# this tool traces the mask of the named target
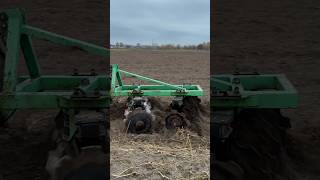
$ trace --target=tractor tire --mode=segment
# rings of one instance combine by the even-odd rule
[[[217,154],[217,160],[220,157],[224,157],[223,161],[232,161],[239,165],[244,170],[244,179],[275,180],[295,180],[294,173],[290,173],[290,168],[287,164],[286,146],[287,140],[286,131],[290,126],[289,119],[282,116],[279,110],[267,110],[247,109],[242,111],[237,115],[235,120],[232,125],[234,130],[227,141],[226,144],[225,154],[221,155]]]
[[[68,114],[64,111],[60,110],[60,111],[56,117],[55,120],[56,127],[53,133],[52,138],[54,143],[55,149],[51,150],[48,154],[48,158],[46,164],[46,169],[50,176],[52,180],[87,180],[91,179],[100,180],[107,179],[107,168],[106,159],[108,159],[108,154],[103,150],[99,147],[95,145],[91,146],[87,146],[81,147],[78,141],[76,135],[71,141],[67,141],[63,139],[64,131],[64,121],[68,120]],[[96,112],[92,111],[86,111],[82,114],[78,113],[76,114],[78,122],[89,121],[93,120],[97,118],[101,118],[101,115]],[[108,139],[100,139],[108,143]],[[107,150],[107,147],[103,147],[103,149]]]
[[[46,169],[50,176],[50,179],[55,180],[89,180],[93,179],[98,180],[103,180],[108,178],[107,173],[106,155],[99,149],[101,148],[91,147],[82,151],[78,156],[74,157],[70,156],[67,151],[69,147],[65,146],[59,146],[58,148],[50,151],[46,164]]]
[[[93,180],[91,179],[98,180],[105,180],[108,178],[107,173],[107,167],[104,165],[99,165],[92,163],[88,163],[76,169],[71,170],[69,174],[65,175],[67,176],[62,179],[65,180]]]
[[[213,163],[213,179],[222,180],[244,180],[244,172],[242,168],[236,163],[232,161],[227,162],[215,161]]]

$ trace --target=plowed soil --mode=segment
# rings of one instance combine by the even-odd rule
[[[134,135],[125,133],[125,128],[123,124],[124,113],[126,98],[115,98],[111,108],[111,174],[112,178],[123,179],[209,179],[210,158],[209,143],[210,128],[209,127],[209,65],[209,51],[164,50],[155,50],[117,49],[111,51],[111,64],[119,64],[121,69],[139,74],[173,84],[179,84],[188,83],[200,85],[204,90],[205,96],[199,98],[202,100],[200,107],[195,109],[193,113],[199,113],[200,124],[191,130],[168,131],[164,126],[165,109],[169,107],[171,98],[165,97],[159,98],[152,98],[152,106],[156,109],[155,114],[160,123],[156,125],[155,130],[152,134]],[[126,84],[138,84],[143,82],[125,78]]]
[[[157,179],[162,178],[187,179],[192,177],[206,180],[209,176],[209,128],[208,124],[209,118],[208,114],[209,70],[209,51],[146,51],[136,52],[126,51],[122,53],[118,52],[114,54],[112,62],[120,64],[120,68],[171,83],[188,83],[199,84],[204,88],[206,96],[202,97],[203,120],[200,128],[203,136],[199,136],[196,132],[189,131],[169,132],[164,132],[145,135],[128,135],[122,132],[122,115],[121,102],[113,104],[116,111],[112,117],[111,132],[112,136],[111,149],[112,165],[111,170],[112,178],[123,179],[127,178],[136,179]],[[44,168],[49,152],[53,147],[51,136],[53,129],[53,121],[58,111],[43,111],[25,110],[17,111],[16,115],[5,126],[0,128],[0,177],[6,180],[29,179],[49,179],[48,175]],[[75,0],[67,1],[43,1],[1,0],[0,5],[1,9],[20,7],[25,10],[28,24],[63,35],[105,46],[108,41],[107,34],[108,27],[104,16],[105,4],[102,0],[80,1]],[[99,73],[106,73],[108,69],[108,61],[103,58],[92,56],[73,48],[57,46],[40,40],[33,40],[43,74],[72,74],[75,67],[81,72],[88,72],[93,68]],[[22,58],[19,64],[19,74],[26,74],[27,70]],[[168,99],[160,99],[159,104],[167,107],[169,103]],[[122,100],[117,98],[115,102]]]
[[[319,55],[319,45],[320,41],[319,32],[319,11],[320,5],[318,1],[309,0],[305,1],[299,0],[295,1],[291,0],[275,1],[251,0],[240,1],[233,0],[229,1],[217,1],[213,14],[215,32],[213,37],[214,43],[213,54],[211,66],[211,72],[215,74],[222,73],[232,73],[237,69],[243,72],[276,73],[286,74],[288,78],[298,90],[300,102],[298,109],[287,110],[283,113],[291,119],[292,127],[288,132],[289,144],[281,147],[286,147],[289,160],[286,161],[288,166],[293,170],[297,179],[318,179],[320,170],[320,138],[319,134],[320,126],[319,118],[320,96],[319,90],[320,86],[320,81],[319,70],[320,66]],[[270,128],[269,131],[275,133]]]

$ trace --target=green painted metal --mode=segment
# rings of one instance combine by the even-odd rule
[[[34,50],[32,43],[31,37],[28,36],[23,34],[22,36],[21,34],[21,48],[23,52],[24,58],[26,62],[26,64],[30,73],[30,77],[32,78],[36,78],[40,76],[41,75],[40,68],[38,62],[37,57]]]
[[[46,109],[55,108],[64,109],[70,113],[71,121],[69,135],[69,139],[73,136],[75,129],[74,123],[72,117],[73,110],[85,108],[99,109],[108,108],[110,105],[112,97],[121,96],[203,96],[203,91],[199,85],[178,85],[172,84],[119,69],[118,65],[115,64],[111,66],[111,77],[107,75],[85,74],[87,75],[42,75],[41,71],[35,51],[32,45],[32,38],[36,38],[46,40],[56,44],[67,46],[76,47],[89,53],[105,57],[109,57],[109,50],[103,47],[53,33],[37,28],[26,25],[23,11],[17,9],[3,11],[8,17],[8,25],[4,68],[3,81],[3,85],[0,96],[0,113],[7,114],[17,109]],[[297,92],[284,75],[213,75],[210,81],[212,93],[212,101],[211,106],[216,108],[292,108],[297,106],[298,98]],[[20,50],[22,51],[29,73],[27,76],[17,76],[17,68]],[[122,79],[126,77],[130,77],[147,83],[142,85],[127,85]]]
[[[48,109],[57,108],[62,109],[69,114],[69,127],[66,139],[71,140],[76,130],[76,126],[74,120],[74,109],[104,109],[109,107],[113,96],[203,96],[203,91],[199,85],[175,85],[164,82],[119,69],[117,65],[112,65],[111,79],[109,75],[84,74],[64,75],[46,75],[42,74],[35,51],[32,44],[32,39],[36,38],[48,41],[59,45],[75,47],[90,53],[104,57],[109,57],[109,49],[92,44],[57,34],[27,25],[25,19],[23,11],[19,9],[12,9],[0,13],[5,14],[8,18],[8,25],[5,58],[4,75],[3,73],[4,84],[1,90],[0,99],[0,114],[8,114],[17,109]],[[17,68],[20,50],[22,51],[29,73],[27,76],[17,76]],[[157,85],[125,85],[121,78],[130,76],[146,82],[152,83]]]
[[[103,47],[81,41],[63,36],[33,27],[26,25],[23,11],[19,9],[12,9],[0,13],[2,17],[7,17],[7,24],[1,24],[6,26],[7,30],[5,35],[6,39],[5,46],[6,46],[4,67],[2,76],[3,80],[3,84],[0,96],[0,109],[1,117],[8,117],[18,109],[49,109],[56,108],[65,110],[69,114],[68,123],[68,133],[65,134],[65,139],[70,141],[73,137],[78,128],[75,121],[74,112],[77,109],[105,109],[109,107],[111,102],[110,89],[108,89],[110,82],[108,75],[98,75],[94,74],[80,75],[42,75],[36,54],[32,44],[32,38],[36,38],[46,40],[50,42],[62,45],[75,47],[93,54],[105,57],[109,57],[109,50]],[[17,77],[17,66],[19,62],[19,58],[20,50],[21,50],[29,72],[26,76]]]
[[[17,67],[19,55],[20,45],[20,40],[22,21],[23,21],[22,17],[22,12],[17,10],[10,10],[6,12],[6,13],[9,18],[8,19],[8,24],[7,45],[7,49],[5,61],[4,72],[4,83],[2,91],[3,93],[12,92],[14,91],[17,81],[16,83],[17,77]]]
[[[288,80],[285,75],[281,74],[263,75],[254,74],[252,75],[215,75],[211,76],[210,82],[211,88],[211,106],[217,108],[274,108],[278,109],[287,108],[293,108],[297,107],[298,101],[298,95],[296,90],[293,86]]]
[[[62,45],[76,47],[90,53],[106,57],[110,54],[108,49],[74,39],[52,33],[26,25],[23,13],[20,9],[13,9],[4,11],[8,18],[8,25],[5,58],[4,75],[3,73],[4,85],[0,97],[0,106],[2,111],[31,108],[31,109],[56,108],[108,108],[111,100],[108,88],[109,78],[107,75],[68,75],[64,76],[60,75],[42,75],[38,62],[37,57],[32,45],[32,38],[38,38]],[[20,49],[21,49],[29,71],[29,75],[25,76],[17,77],[17,67]]]
[[[92,54],[104,57],[108,57],[109,56],[109,52],[106,48],[102,47],[92,44],[88,43],[75,39],[60,35],[50,32],[34,27],[29,26],[27,25],[23,25],[22,28],[22,33],[27,35],[31,37],[34,37],[52,42],[60,45],[67,46],[77,47],[78,48],[88,52]]]
[[[203,91],[199,85],[174,85],[164,82],[146,77],[119,69],[117,65],[112,65],[111,84],[111,91],[108,89],[110,82],[108,75],[81,75],[77,76],[65,75],[42,75],[41,70],[39,66],[37,57],[32,45],[32,38],[36,38],[46,40],[60,45],[76,47],[93,54],[105,57],[109,56],[109,50],[103,47],[81,41],[53,33],[37,28],[26,25],[23,11],[16,9],[5,11],[9,20],[6,59],[4,79],[5,79],[5,86],[0,97],[0,105],[2,110],[33,108],[79,108],[83,107],[96,108],[108,107],[111,100],[111,96],[203,96]],[[23,76],[17,77],[17,67],[20,49],[22,50],[29,72],[29,76]],[[137,79],[152,83],[157,85],[125,85],[121,77],[136,77]]]
[[[113,96],[203,96],[203,92],[202,88],[198,85],[175,85],[164,82],[133,73],[119,69],[115,63],[112,67],[112,71],[111,90]],[[142,81],[151,83],[156,85],[125,85],[121,78],[123,77],[128,77],[135,78]]]

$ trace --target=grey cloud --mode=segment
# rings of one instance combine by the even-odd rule
[[[133,44],[138,42],[148,44],[152,41],[159,43],[174,43],[185,44],[198,43],[209,40],[210,32],[210,0],[111,0],[111,42],[113,43],[117,41]]]

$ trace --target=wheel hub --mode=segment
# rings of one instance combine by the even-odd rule
[[[139,120],[140,121],[137,121],[135,125],[137,131],[138,130],[139,131],[145,128],[145,126],[143,121]]]

